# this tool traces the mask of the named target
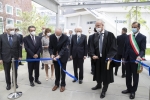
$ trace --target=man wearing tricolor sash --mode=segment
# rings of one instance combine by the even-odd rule
[[[125,63],[126,69],[126,82],[127,90],[122,91],[123,95],[124,94],[130,93],[129,99],[134,99],[135,97],[135,93],[137,90],[139,79],[139,73],[142,66],[139,65],[141,64],[137,64],[139,63],[135,61],[142,61],[142,57],[146,56],[145,55],[146,43],[146,36],[142,35],[139,30],[140,30],[140,23],[136,22],[133,22],[132,25],[132,31],[133,33],[127,36],[129,37],[127,38],[125,43],[123,57],[125,61],[129,61],[131,62],[127,62]],[[133,86],[132,83],[132,78],[133,80]]]

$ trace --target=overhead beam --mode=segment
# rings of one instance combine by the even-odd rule
[[[42,6],[43,6],[48,9],[56,13],[58,13],[58,7],[59,3],[57,1],[53,0],[31,0],[37,3]]]
[[[95,8],[108,7],[118,7],[131,6],[143,6],[150,5],[150,1],[146,1],[148,2],[133,2],[119,3],[102,3],[94,4],[90,4],[76,5],[63,5],[60,7],[65,8]]]

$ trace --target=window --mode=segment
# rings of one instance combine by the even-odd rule
[[[71,26],[75,26],[75,23],[71,23]]]
[[[6,20],[6,24],[10,24],[14,25],[14,19],[8,18]]]
[[[16,24],[21,24],[23,22],[20,20],[16,20]]]
[[[4,33],[3,32],[4,27],[3,24],[3,17],[0,17],[0,34]]]
[[[95,24],[97,22],[95,21],[91,21],[87,22],[87,24]]]
[[[22,10],[20,8],[16,8],[16,16],[20,16],[22,12]]]
[[[1,2],[0,3],[0,12],[3,12],[3,6]]]
[[[115,20],[115,23],[127,23],[127,20]]]
[[[13,15],[13,7],[9,5],[6,5],[6,13],[9,14]]]

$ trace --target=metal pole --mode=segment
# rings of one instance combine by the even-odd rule
[[[12,77],[13,75],[13,80],[14,92],[9,94],[8,96],[8,100],[9,99],[11,100],[16,99],[22,96],[22,92],[16,92],[16,80],[15,71],[16,67],[15,69],[16,66],[15,65],[14,58],[12,58],[12,73],[13,71],[12,75],[13,73]]]

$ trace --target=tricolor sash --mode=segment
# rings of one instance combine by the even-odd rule
[[[133,50],[137,56],[139,55],[139,51],[140,51],[139,47],[136,41],[134,36],[132,35],[134,34],[130,34],[129,37],[130,43]],[[137,72],[140,73],[142,72],[143,68],[143,66],[139,63],[138,62],[138,67]]]

